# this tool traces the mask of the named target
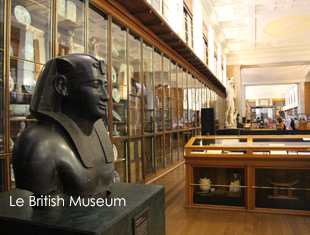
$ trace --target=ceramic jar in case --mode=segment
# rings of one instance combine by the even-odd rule
[[[211,187],[211,180],[209,178],[203,177],[205,178],[200,178],[200,182],[199,180],[200,185],[200,189],[203,191],[209,191]]]

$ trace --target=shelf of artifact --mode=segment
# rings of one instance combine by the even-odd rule
[[[13,122],[19,122],[24,121],[29,122],[34,121],[32,122],[38,121],[36,119],[22,118],[13,118],[11,116],[9,120]]]
[[[22,92],[14,91],[10,91],[10,95],[11,94],[21,95],[32,96],[32,94],[27,92],[28,91]]]
[[[127,122],[123,121],[113,121],[113,124],[125,124]]]
[[[142,108],[134,107],[129,107],[130,110],[135,110],[142,111]]]
[[[122,102],[116,103],[114,100],[113,102],[113,106],[124,106],[126,104],[124,103],[120,103]]]
[[[232,192],[234,191],[227,191],[221,190],[221,193],[217,193],[216,190],[213,192],[209,190],[205,191],[204,191],[200,189],[197,191],[196,192],[196,193],[201,195],[202,197],[205,194],[209,195],[212,194],[212,196],[221,196],[225,195],[229,197],[241,197],[243,193],[243,191],[241,191],[241,189],[246,189],[249,187],[247,186],[237,186],[214,184],[197,184],[191,183],[190,186],[210,186],[210,188],[213,187],[229,188],[236,188],[240,189],[240,191]]]
[[[135,158],[131,160],[130,159],[130,163],[134,163],[142,161],[142,157],[137,157],[139,158]]]
[[[119,57],[112,55],[112,60],[114,62],[113,60],[118,60],[116,61],[124,62],[124,58]],[[113,67],[114,67],[114,66],[113,65]]]
[[[112,82],[112,85],[114,86],[120,86],[127,87],[127,85],[122,83],[116,82]],[[114,89],[115,88],[117,87],[114,87]]]
[[[131,96],[141,98],[141,96],[140,95],[130,94],[129,95]]]
[[[118,158],[113,162],[116,163],[122,162],[126,161],[126,158]]]

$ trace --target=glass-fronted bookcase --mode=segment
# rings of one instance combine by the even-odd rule
[[[151,176],[183,159],[185,144],[191,136],[200,134],[200,108],[210,103],[208,95],[209,89],[205,78],[199,78],[194,74],[181,62],[174,60],[164,53],[159,45],[154,46],[152,40],[148,41],[119,20],[119,16],[113,16],[108,9],[100,9],[95,1],[79,0],[12,0],[8,1],[0,0],[0,110],[1,114],[0,123],[0,191],[8,190],[15,187],[14,176],[11,165],[11,153],[16,139],[23,130],[36,122],[29,110],[29,106],[39,73],[46,62],[52,58],[73,53],[87,53],[99,59],[104,60],[108,67],[107,73],[110,101],[103,121],[109,132],[114,150],[115,168],[119,175],[121,182],[139,183]]]

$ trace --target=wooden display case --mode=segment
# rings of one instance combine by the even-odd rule
[[[189,140],[185,147],[186,181],[186,207],[191,208],[206,208],[262,212],[288,213],[295,214],[310,215],[310,205],[309,201],[310,193],[310,135],[299,135],[293,136],[287,135],[285,136],[246,136],[194,137]]]

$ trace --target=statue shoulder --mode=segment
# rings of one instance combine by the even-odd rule
[[[47,194],[58,190],[57,181],[57,174],[58,156],[61,148],[68,149],[61,129],[51,123],[37,122],[23,131],[15,141],[12,156],[13,167],[15,176],[17,188],[26,189],[37,194]],[[45,183],[49,181],[49,184]]]
[[[52,123],[46,122],[38,122],[25,129],[15,141],[13,151],[13,155],[24,155],[25,157],[30,154],[32,155],[32,158],[40,157],[41,158],[48,156],[50,157],[53,152],[58,148],[62,146],[66,142],[66,136],[58,126]]]

